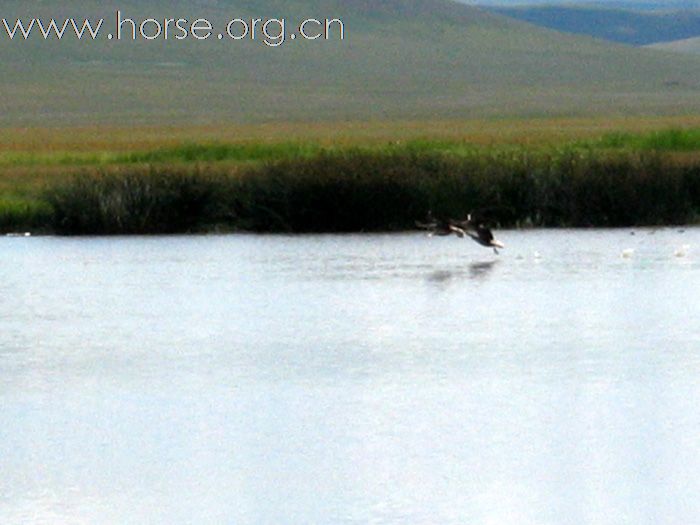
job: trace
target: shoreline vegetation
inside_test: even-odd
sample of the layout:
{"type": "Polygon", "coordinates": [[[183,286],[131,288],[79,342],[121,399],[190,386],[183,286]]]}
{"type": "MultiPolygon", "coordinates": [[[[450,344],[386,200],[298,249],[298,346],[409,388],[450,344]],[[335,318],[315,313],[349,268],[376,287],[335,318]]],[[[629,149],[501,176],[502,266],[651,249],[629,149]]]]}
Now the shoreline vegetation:
{"type": "Polygon", "coordinates": [[[680,225],[700,222],[700,128],[678,128],[640,133],[611,131],[593,137],[537,144],[468,141],[444,138],[357,143],[338,141],[265,142],[193,143],[130,151],[0,151],[0,233],[21,232],[88,235],[195,233],[236,231],[302,233],[400,231],[409,229],[430,210],[437,216],[460,218],[480,208],[497,227],[607,227],[680,225]]]}

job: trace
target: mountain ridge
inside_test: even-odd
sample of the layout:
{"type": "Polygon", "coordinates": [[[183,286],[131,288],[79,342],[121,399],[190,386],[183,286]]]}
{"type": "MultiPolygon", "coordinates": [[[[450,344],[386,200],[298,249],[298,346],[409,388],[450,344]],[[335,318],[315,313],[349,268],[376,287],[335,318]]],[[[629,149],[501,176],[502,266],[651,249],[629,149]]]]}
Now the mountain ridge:
{"type": "Polygon", "coordinates": [[[700,10],[644,11],[638,11],[617,7],[585,5],[567,5],[496,7],[489,8],[492,12],[543,27],[568,33],[591,36],[602,39],[631,45],[640,46],[661,42],[680,40],[700,35],[700,10]]]}

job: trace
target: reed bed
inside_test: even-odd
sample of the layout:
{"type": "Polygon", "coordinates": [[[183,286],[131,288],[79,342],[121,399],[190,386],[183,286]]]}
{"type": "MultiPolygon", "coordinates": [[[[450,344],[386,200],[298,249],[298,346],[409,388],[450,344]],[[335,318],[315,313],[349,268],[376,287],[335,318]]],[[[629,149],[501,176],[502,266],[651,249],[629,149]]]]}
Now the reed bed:
{"type": "Polygon", "coordinates": [[[54,214],[52,208],[46,201],[9,196],[0,198],[0,233],[7,232],[48,232],[53,231],[54,214]]]}
{"type": "Polygon", "coordinates": [[[225,193],[225,177],[197,168],[187,170],[167,169],[145,169],[134,168],[82,174],[69,181],[46,190],[45,198],[52,210],[51,228],[58,233],[107,235],[120,234],[165,234],[197,231],[215,217],[218,211],[214,209],[225,193]]]}
{"type": "Polygon", "coordinates": [[[395,231],[409,229],[431,209],[436,216],[463,217],[472,210],[479,210],[499,227],[525,226],[568,227],[684,224],[698,221],[700,214],[700,165],[678,163],[658,153],[621,153],[574,149],[540,152],[524,150],[463,152],[459,154],[425,151],[419,149],[388,151],[338,150],[268,162],[239,170],[225,165],[158,167],[125,166],[116,170],[95,170],[46,189],[42,197],[51,213],[40,215],[44,228],[63,234],[142,234],[220,231],[290,232],[336,232],[395,231]]]}

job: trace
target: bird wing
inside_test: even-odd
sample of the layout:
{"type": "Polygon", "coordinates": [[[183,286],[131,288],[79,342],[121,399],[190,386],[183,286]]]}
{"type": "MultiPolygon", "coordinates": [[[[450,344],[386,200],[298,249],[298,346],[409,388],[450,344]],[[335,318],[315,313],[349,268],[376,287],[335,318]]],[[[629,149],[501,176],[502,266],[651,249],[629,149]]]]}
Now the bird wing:
{"type": "Polygon", "coordinates": [[[469,229],[473,226],[471,222],[470,218],[468,218],[464,220],[452,220],[452,218],[449,222],[450,226],[454,226],[463,230],[469,229]]]}
{"type": "Polygon", "coordinates": [[[452,224],[449,225],[449,229],[452,233],[453,232],[459,236],[461,238],[465,236],[466,234],[465,230],[452,224]]]}

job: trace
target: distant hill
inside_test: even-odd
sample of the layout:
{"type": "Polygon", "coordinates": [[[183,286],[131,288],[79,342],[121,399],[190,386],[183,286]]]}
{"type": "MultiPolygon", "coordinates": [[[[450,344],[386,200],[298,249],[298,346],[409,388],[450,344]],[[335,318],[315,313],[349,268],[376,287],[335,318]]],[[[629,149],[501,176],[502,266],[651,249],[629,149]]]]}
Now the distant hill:
{"type": "Polygon", "coordinates": [[[180,16],[205,17],[218,24],[233,17],[279,16],[298,21],[307,17],[341,17],[346,24],[345,42],[291,41],[273,50],[259,42],[234,42],[226,40],[150,42],[82,41],[13,41],[0,36],[0,126],[188,123],[365,120],[612,114],[670,114],[700,112],[700,58],[625,47],[588,38],[562,34],[447,0],[193,0],[65,0],[59,4],[34,0],[2,0],[0,17],[113,17],[117,7],[132,18],[180,16]]]}
{"type": "MultiPolygon", "coordinates": [[[[656,11],[679,10],[691,10],[700,9],[700,0],[619,0],[607,0],[589,1],[571,0],[571,4],[588,5],[611,8],[618,8],[641,11],[656,11]]],[[[561,3],[557,0],[547,0],[554,4],[561,3]]]]}
{"type": "Polygon", "coordinates": [[[648,47],[662,50],[671,51],[683,53],[700,54],[700,37],[693,38],[669,42],[665,42],[652,45],[648,47]]]}
{"type": "Polygon", "coordinates": [[[548,5],[544,6],[492,7],[493,12],[544,27],[569,33],[587,35],[607,40],[639,46],[700,36],[700,10],[640,11],[603,6],[581,5],[572,6],[560,5],[548,5]]]}
{"type": "Polygon", "coordinates": [[[538,6],[550,5],[563,6],[570,6],[574,5],[583,6],[591,6],[612,9],[623,9],[641,11],[652,11],[700,9],[700,0],[457,0],[468,5],[479,5],[491,7],[538,6]]]}

